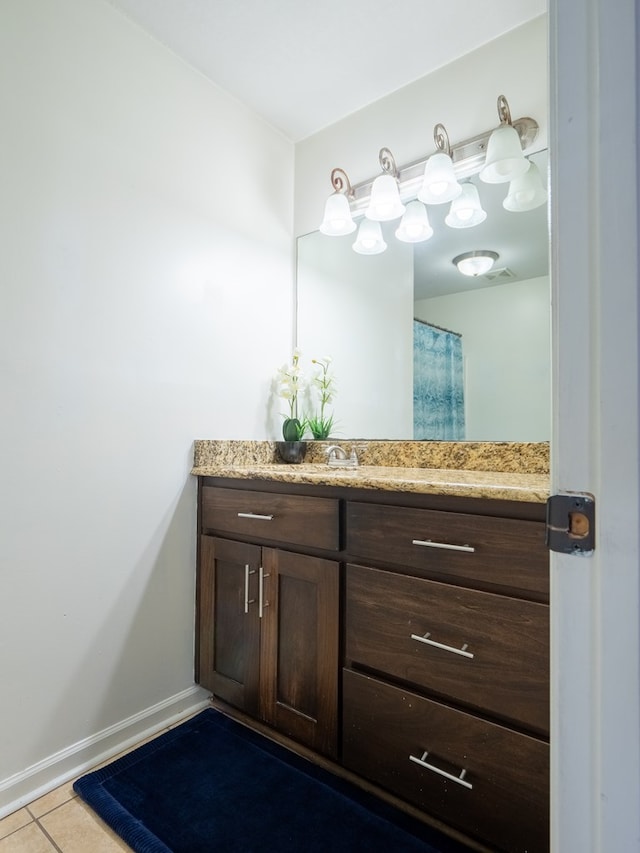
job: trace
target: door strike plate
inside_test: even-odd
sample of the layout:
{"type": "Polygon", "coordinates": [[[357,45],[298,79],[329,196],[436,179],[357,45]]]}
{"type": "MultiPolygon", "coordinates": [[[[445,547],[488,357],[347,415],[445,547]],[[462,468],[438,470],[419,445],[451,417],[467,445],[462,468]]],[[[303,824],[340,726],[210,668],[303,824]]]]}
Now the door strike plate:
{"type": "Polygon", "coordinates": [[[549,549],[557,552],[569,554],[586,554],[592,552],[595,547],[595,501],[592,496],[583,494],[560,494],[551,496],[547,501],[546,524],[546,544],[549,549]]]}

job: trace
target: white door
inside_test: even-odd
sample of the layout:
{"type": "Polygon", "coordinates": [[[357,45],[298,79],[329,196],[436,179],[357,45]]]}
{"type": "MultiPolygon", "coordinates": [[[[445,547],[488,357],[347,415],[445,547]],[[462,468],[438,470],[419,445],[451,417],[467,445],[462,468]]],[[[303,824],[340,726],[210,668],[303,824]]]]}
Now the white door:
{"type": "Polygon", "coordinates": [[[592,492],[596,500],[596,551],[589,557],[552,555],[552,846],[553,853],[630,853],[640,850],[640,721],[638,391],[638,26],[635,0],[550,0],[552,288],[554,327],[554,426],[552,442],[552,490],[592,492]]]}

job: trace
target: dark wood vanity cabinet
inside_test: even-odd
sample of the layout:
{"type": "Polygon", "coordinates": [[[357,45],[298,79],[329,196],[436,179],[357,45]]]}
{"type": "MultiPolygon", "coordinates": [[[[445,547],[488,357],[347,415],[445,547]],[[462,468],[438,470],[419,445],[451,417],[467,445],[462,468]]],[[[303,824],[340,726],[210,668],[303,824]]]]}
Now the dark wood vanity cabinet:
{"type": "Polygon", "coordinates": [[[548,554],[544,543],[544,505],[388,493],[358,489],[204,480],[200,483],[199,610],[199,681],[221,700],[332,760],[378,788],[380,795],[398,798],[441,827],[448,827],[481,849],[507,853],[548,851],[549,672],[548,554]]]}
{"type": "Polygon", "coordinates": [[[549,681],[548,559],[542,521],[349,502],[346,511],[347,551],[345,602],[345,666],[343,672],[343,765],[497,851],[548,851],[549,681]]]}
{"type": "Polygon", "coordinates": [[[216,696],[322,754],[337,757],[339,606],[339,562],[289,549],[308,538],[332,551],[338,542],[337,502],[256,492],[204,487],[202,491],[202,529],[216,531],[216,535],[201,534],[199,554],[199,682],[216,696]],[[262,545],[257,539],[283,542],[281,547],[262,545]],[[242,541],[243,536],[255,541],[242,541]]]}

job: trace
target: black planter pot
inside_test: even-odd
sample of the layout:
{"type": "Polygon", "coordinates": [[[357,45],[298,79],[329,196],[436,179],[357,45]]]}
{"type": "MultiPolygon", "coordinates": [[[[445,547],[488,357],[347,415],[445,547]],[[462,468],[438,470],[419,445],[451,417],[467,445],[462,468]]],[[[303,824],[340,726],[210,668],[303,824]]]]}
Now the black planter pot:
{"type": "Polygon", "coordinates": [[[278,441],[276,444],[278,454],[283,462],[295,464],[301,463],[304,459],[306,454],[307,445],[305,441],[278,441]]]}

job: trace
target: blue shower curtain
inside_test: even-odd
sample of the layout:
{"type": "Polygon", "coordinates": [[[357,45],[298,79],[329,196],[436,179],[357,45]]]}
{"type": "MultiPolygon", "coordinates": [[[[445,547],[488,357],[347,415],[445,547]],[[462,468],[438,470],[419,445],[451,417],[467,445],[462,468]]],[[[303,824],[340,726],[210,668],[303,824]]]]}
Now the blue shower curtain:
{"type": "Polygon", "coordinates": [[[462,339],[459,334],[439,328],[419,320],[414,320],[414,439],[465,440],[462,339]]]}

